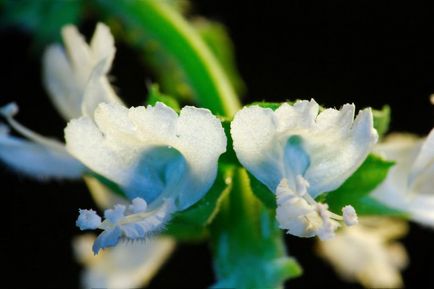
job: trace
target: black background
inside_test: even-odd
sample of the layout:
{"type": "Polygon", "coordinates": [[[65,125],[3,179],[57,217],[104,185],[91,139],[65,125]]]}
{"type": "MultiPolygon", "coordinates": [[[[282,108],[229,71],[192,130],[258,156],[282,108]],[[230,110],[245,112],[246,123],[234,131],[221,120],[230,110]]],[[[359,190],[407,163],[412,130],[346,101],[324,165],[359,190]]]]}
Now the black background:
{"type": "MultiPolygon", "coordinates": [[[[315,98],[319,103],[337,107],[348,102],[354,102],[360,108],[366,106],[379,108],[388,103],[392,109],[392,130],[413,132],[422,135],[427,134],[433,125],[433,112],[428,96],[434,92],[434,8],[425,2],[353,1],[324,1],[317,3],[306,1],[270,1],[264,2],[244,1],[246,5],[234,5],[234,1],[197,1],[194,12],[219,20],[227,25],[236,48],[238,67],[249,89],[242,101],[248,103],[257,100],[280,101],[298,98],[315,98]]],[[[74,288],[78,286],[79,267],[73,259],[70,241],[72,237],[80,233],[74,224],[78,208],[95,207],[86,188],[81,182],[62,182],[40,183],[18,176],[3,167],[0,170],[3,222],[1,237],[2,265],[9,269],[3,282],[14,282],[15,287],[74,288]]],[[[39,56],[30,49],[31,37],[16,29],[1,29],[0,34],[0,105],[15,100],[21,108],[18,119],[27,126],[42,134],[62,138],[64,123],[49,101],[41,83],[39,56]]],[[[213,282],[211,259],[207,246],[203,245],[181,245],[151,284],[151,288],[203,288],[213,282]]],[[[358,284],[342,283],[330,266],[318,258],[312,250],[314,240],[287,236],[286,240],[291,254],[297,258],[306,271],[302,277],[287,283],[291,288],[359,288],[358,284]]],[[[409,235],[403,240],[411,259],[410,267],[403,272],[406,287],[434,287],[434,280],[431,275],[434,269],[434,231],[412,224],[409,235]]],[[[119,43],[112,73],[121,96],[131,104],[140,104],[145,92],[145,80],[153,77],[138,60],[139,53],[119,43]]],[[[82,28],[88,35],[92,32],[96,19],[89,18],[82,28]]]]}

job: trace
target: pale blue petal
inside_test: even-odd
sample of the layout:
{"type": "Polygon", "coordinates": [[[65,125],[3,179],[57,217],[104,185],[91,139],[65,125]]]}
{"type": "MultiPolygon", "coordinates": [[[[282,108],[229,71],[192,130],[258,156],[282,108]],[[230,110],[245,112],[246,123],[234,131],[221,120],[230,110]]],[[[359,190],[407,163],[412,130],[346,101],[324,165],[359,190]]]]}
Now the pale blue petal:
{"type": "Polygon", "coordinates": [[[77,179],[81,177],[85,169],[83,165],[66,151],[60,143],[58,147],[54,148],[43,144],[29,141],[16,137],[10,135],[3,130],[3,133],[0,133],[0,161],[17,172],[33,178],[41,180],[50,179],[77,179]]]}
{"type": "Polygon", "coordinates": [[[103,231],[96,239],[94,243],[92,248],[95,255],[102,249],[109,247],[112,247],[117,245],[122,235],[122,232],[120,228],[116,226],[114,228],[103,231]]]}

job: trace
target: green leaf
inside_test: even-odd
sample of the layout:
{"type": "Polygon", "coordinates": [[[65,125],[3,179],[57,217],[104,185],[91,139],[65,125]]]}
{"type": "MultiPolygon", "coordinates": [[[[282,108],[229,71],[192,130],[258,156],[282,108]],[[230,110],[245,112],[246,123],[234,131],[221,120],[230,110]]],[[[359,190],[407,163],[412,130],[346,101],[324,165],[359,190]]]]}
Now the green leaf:
{"type": "Polygon", "coordinates": [[[387,161],[380,157],[372,154],[370,154],[364,162],[351,177],[350,177],[336,190],[326,194],[326,201],[330,208],[330,210],[339,214],[342,207],[348,205],[355,205],[359,204],[360,200],[365,197],[379,185],[386,177],[390,168],[394,165],[394,162],[387,161]]]}
{"type": "Polygon", "coordinates": [[[200,17],[197,17],[191,20],[192,26],[196,29],[203,40],[220,63],[225,72],[238,94],[243,94],[245,91],[245,85],[236,67],[236,65],[233,45],[226,28],[223,24],[200,17]]]}
{"type": "MultiPolygon", "coordinates": [[[[281,103],[271,102],[267,102],[264,101],[260,102],[254,102],[251,104],[249,105],[257,105],[264,108],[269,108],[273,110],[273,111],[280,107],[283,102],[281,103]]],[[[287,103],[292,104],[291,102],[287,102],[287,103]]]]}
{"type": "Polygon", "coordinates": [[[75,24],[79,22],[82,8],[82,3],[80,0],[72,1],[61,1],[41,0],[37,1],[31,0],[9,0],[4,2],[4,16],[1,22],[1,25],[17,25],[33,33],[36,41],[36,48],[41,49],[46,45],[52,42],[60,40],[60,31],[63,26],[67,24],[75,24]]]}
{"type": "Polygon", "coordinates": [[[289,257],[282,237],[282,232],[277,226],[274,211],[266,209],[259,200],[255,198],[249,184],[249,179],[247,173],[244,169],[237,169],[234,178],[232,190],[223,201],[223,205],[216,219],[211,226],[212,247],[215,258],[214,265],[218,281],[211,288],[254,288],[281,288],[284,281],[302,275],[302,270],[294,258],[289,257]]]}
{"type": "Polygon", "coordinates": [[[165,104],[173,109],[177,112],[179,112],[180,108],[179,104],[176,99],[170,96],[163,94],[160,92],[158,84],[153,84],[149,86],[149,90],[147,103],[151,105],[155,105],[157,102],[161,102],[165,104]]]}
{"type": "Polygon", "coordinates": [[[373,114],[374,126],[378,133],[380,138],[388,131],[390,122],[390,108],[388,105],[384,105],[386,106],[383,106],[382,110],[377,110],[373,109],[372,112],[373,114]]]}
{"type": "Polygon", "coordinates": [[[240,103],[231,84],[224,70],[215,56],[197,32],[180,13],[165,1],[146,0],[136,1],[121,0],[115,1],[97,0],[98,12],[103,12],[108,18],[112,19],[111,24],[118,36],[124,37],[130,45],[134,45],[143,52],[147,62],[158,76],[158,81],[164,91],[179,99],[190,99],[189,94],[198,105],[211,109],[214,114],[232,116],[240,107],[240,103]]]}

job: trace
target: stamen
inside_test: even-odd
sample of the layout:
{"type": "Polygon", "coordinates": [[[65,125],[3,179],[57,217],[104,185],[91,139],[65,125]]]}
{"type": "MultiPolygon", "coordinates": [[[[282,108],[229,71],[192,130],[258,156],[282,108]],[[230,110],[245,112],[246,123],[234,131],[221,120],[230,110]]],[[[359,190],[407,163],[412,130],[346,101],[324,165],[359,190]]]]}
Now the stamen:
{"type": "Polygon", "coordinates": [[[296,191],[291,190],[286,179],[283,179],[276,190],[278,208],[277,217],[282,228],[288,229],[288,233],[294,233],[295,228],[288,228],[294,226],[293,223],[285,221],[285,210],[287,215],[291,219],[290,221],[296,221],[294,214],[301,214],[295,217],[301,217],[300,222],[304,223],[305,231],[305,235],[316,235],[322,240],[332,239],[335,235],[335,231],[341,224],[337,221],[344,222],[348,227],[357,223],[357,215],[353,207],[349,206],[345,206],[342,210],[343,216],[338,215],[330,211],[327,204],[319,203],[308,193],[309,183],[301,175],[297,175],[295,185],[296,191]]]}
{"type": "Polygon", "coordinates": [[[76,222],[76,224],[80,229],[81,230],[93,230],[98,228],[101,224],[101,218],[94,210],[80,209],[79,210],[79,216],[76,222]]]}
{"type": "Polygon", "coordinates": [[[358,224],[358,218],[355,209],[350,205],[348,205],[342,208],[343,215],[343,219],[346,225],[348,226],[352,226],[358,224]]]}

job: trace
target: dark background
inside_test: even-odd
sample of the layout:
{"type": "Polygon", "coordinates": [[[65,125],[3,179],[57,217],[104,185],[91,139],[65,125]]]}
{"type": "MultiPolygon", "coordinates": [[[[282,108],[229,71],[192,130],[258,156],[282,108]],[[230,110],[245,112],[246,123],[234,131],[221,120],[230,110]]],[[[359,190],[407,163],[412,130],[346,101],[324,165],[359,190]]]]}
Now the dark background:
{"type": "MultiPolygon", "coordinates": [[[[242,101],[247,103],[257,100],[280,101],[298,98],[314,98],[321,104],[338,107],[344,103],[353,102],[360,108],[366,106],[379,108],[388,103],[392,110],[391,130],[412,132],[422,135],[427,134],[433,125],[433,109],[429,102],[429,95],[434,92],[434,11],[432,4],[410,1],[404,3],[383,1],[324,1],[315,4],[309,1],[262,1],[257,4],[253,1],[242,1],[245,5],[234,5],[235,1],[197,1],[194,12],[223,22],[229,29],[236,48],[238,67],[249,89],[242,101]]],[[[77,288],[80,268],[73,259],[70,242],[72,237],[80,233],[74,225],[78,208],[95,207],[86,188],[82,182],[62,182],[40,183],[18,176],[2,167],[0,171],[3,220],[1,237],[2,265],[10,269],[4,282],[20,287],[66,287],[77,288]]],[[[30,49],[32,41],[29,35],[14,29],[0,29],[0,105],[15,100],[21,109],[18,119],[27,126],[42,134],[62,138],[64,123],[49,101],[41,83],[39,56],[30,49]]],[[[180,245],[175,253],[153,281],[150,288],[204,288],[213,282],[211,257],[206,245],[180,245]]],[[[342,283],[330,266],[318,258],[312,250],[314,240],[286,236],[288,248],[305,269],[305,275],[287,284],[293,288],[360,288],[357,284],[342,283]]],[[[432,275],[434,268],[434,231],[412,224],[409,235],[403,240],[411,260],[411,265],[403,273],[407,288],[423,286],[429,288],[434,286],[432,275]]],[[[119,43],[112,73],[122,97],[137,105],[145,91],[145,80],[151,77],[140,62],[139,53],[119,43]]],[[[96,19],[88,19],[83,29],[89,35],[93,30],[96,19]]]]}

